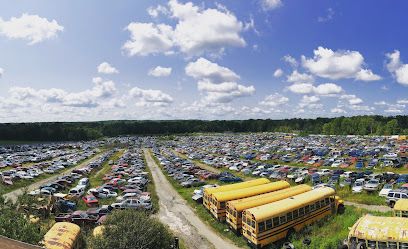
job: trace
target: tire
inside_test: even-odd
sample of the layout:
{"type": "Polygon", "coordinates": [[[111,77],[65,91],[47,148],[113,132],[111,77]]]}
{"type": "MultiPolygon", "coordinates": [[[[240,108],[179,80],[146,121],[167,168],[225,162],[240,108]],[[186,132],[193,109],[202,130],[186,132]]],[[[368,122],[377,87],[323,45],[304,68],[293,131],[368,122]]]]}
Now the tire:
{"type": "Polygon", "coordinates": [[[395,204],[394,200],[393,202],[392,200],[389,204],[390,207],[393,208],[395,204]]]}
{"type": "Polygon", "coordinates": [[[366,249],[365,243],[363,242],[361,242],[357,244],[356,249],[366,249]]]}
{"type": "Polygon", "coordinates": [[[341,204],[342,205],[339,205],[337,210],[337,214],[344,214],[345,210],[345,206],[341,204]]]}

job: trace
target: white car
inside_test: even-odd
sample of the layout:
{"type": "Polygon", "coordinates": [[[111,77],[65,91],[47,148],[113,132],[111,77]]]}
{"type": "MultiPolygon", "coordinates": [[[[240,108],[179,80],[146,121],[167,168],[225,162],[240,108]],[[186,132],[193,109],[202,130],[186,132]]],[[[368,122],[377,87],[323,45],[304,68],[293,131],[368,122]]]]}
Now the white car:
{"type": "Polygon", "coordinates": [[[385,184],[379,193],[379,196],[386,197],[391,190],[393,189],[393,185],[391,184],[385,184]]]}
{"type": "Polygon", "coordinates": [[[85,193],[85,186],[78,186],[74,188],[69,191],[69,194],[76,197],[80,197],[84,195],[85,193]]]}
{"type": "Polygon", "coordinates": [[[364,183],[365,182],[364,179],[357,179],[354,184],[352,188],[352,192],[355,193],[361,193],[363,191],[364,183]]]}
{"type": "Polygon", "coordinates": [[[93,194],[95,197],[103,199],[108,198],[117,197],[117,193],[115,192],[110,191],[107,189],[90,189],[88,192],[88,194],[93,194]]]}

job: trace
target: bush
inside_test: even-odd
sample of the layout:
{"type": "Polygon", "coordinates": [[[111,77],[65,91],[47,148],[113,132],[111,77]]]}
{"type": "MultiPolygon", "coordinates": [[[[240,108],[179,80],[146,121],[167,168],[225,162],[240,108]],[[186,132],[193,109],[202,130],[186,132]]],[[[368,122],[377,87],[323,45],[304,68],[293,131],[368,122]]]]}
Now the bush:
{"type": "Polygon", "coordinates": [[[135,249],[149,249],[170,248],[173,244],[174,238],[164,225],[154,218],[149,217],[146,213],[137,210],[130,209],[126,210],[121,210],[115,211],[110,215],[108,217],[104,225],[103,234],[92,239],[90,244],[93,249],[126,249],[130,248],[135,249]]]}

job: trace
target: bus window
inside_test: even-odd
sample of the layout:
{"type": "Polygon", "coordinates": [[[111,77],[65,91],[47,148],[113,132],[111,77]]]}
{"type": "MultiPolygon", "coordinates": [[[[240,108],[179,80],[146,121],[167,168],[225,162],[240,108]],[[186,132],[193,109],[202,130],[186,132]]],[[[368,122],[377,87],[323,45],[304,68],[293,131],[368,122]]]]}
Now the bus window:
{"type": "Polygon", "coordinates": [[[258,224],[259,228],[259,232],[261,232],[265,231],[265,222],[261,222],[259,223],[258,224]]]}
{"type": "Polygon", "coordinates": [[[293,213],[293,219],[297,219],[299,217],[298,210],[294,210],[293,213]]]}
{"type": "Polygon", "coordinates": [[[220,209],[225,209],[225,205],[226,203],[224,202],[220,202],[220,209]]]}
{"type": "Polygon", "coordinates": [[[320,201],[320,206],[323,207],[325,206],[325,200],[324,199],[320,201]]]}
{"type": "Polygon", "coordinates": [[[299,209],[299,215],[300,217],[304,215],[305,213],[304,208],[303,207],[299,209]]]}
{"type": "Polygon", "coordinates": [[[281,216],[279,219],[279,223],[282,224],[286,223],[286,216],[281,216]]]}
{"type": "Polygon", "coordinates": [[[321,206],[319,201],[315,203],[316,209],[320,209],[321,206]]]}
{"type": "Polygon", "coordinates": [[[325,201],[326,205],[329,205],[330,203],[330,202],[329,198],[326,198],[325,201]]]}
{"type": "Polygon", "coordinates": [[[309,214],[310,212],[310,207],[308,204],[305,208],[305,214],[309,214]]]}
{"type": "Polygon", "coordinates": [[[278,227],[280,225],[279,221],[279,217],[275,217],[274,219],[273,217],[273,227],[278,227]]]}
{"type": "Polygon", "coordinates": [[[272,220],[270,219],[268,220],[266,220],[266,229],[268,230],[272,228],[272,220]]]}
{"type": "Polygon", "coordinates": [[[290,213],[287,213],[287,220],[288,222],[292,221],[293,217],[293,216],[292,212],[288,212],[290,213]]]}
{"type": "Polygon", "coordinates": [[[315,210],[315,204],[310,204],[312,205],[308,205],[310,206],[310,210],[313,211],[315,210]]]}

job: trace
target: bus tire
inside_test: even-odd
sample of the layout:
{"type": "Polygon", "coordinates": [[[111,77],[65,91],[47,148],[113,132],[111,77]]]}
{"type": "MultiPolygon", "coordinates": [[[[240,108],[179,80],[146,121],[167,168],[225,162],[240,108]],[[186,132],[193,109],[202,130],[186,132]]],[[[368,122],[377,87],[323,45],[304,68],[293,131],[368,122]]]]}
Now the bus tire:
{"type": "Polygon", "coordinates": [[[337,212],[339,214],[344,214],[345,210],[345,206],[342,204],[341,203],[338,207],[337,212]]]}
{"type": "Polygon", "coordinates": [[[389,204],[390,207],[393,208],[395,204],[394,200],[393,202],[392,200],[389,204]]]}
{"type": "Polygon", "coordinates": [[[291,234],[292,236],[295,232],[294,228],[290,228],[287,233],[286,236],[286,240],[289,241],[291,234]]]}
{"type": "Polygon", "coordinates": [[[363,242],[361,242],[357,244],[356,249],[366,249],[365,243],[363,242]]]}

